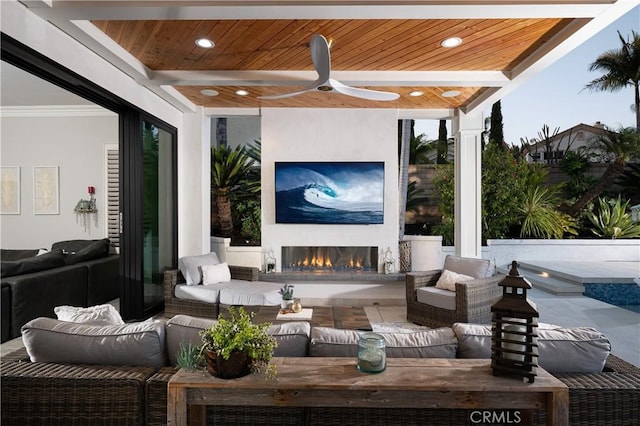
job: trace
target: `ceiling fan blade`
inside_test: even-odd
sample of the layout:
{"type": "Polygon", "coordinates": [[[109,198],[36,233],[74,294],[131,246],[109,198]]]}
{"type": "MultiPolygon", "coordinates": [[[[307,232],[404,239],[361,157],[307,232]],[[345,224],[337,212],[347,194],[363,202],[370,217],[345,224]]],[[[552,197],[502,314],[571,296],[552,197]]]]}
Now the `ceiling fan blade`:
{"type": "Polygon", "coordinates": [[[316,81],[313,85],[309,86],[308,86],[302,90],[298,91],[285,93],[277,95],[275,95],[259,96],[258,99],[267,99],[265,100],[274,99],[280,99],[294,96],[302,94],[309,91],[313,91],[317,89],[318,85],[318,81],[316,81]]]}
{"type": "Polygon", "coordinates": [[[392,101],[399,98],[399,94],[388,92],[378,91],[353,87],[345,85],[334,79],[329,79],[329,82],[335,91],[345,95],[369,100],[380,101],[392,101]]]}
{"type": "Polygon", "coordinates": [[[324,83],[329,79],[331,70],[330,55],[330,48],[329,43],[325,37],[319,34],[315,34],[310,41],[310,51],[312,60],[315,68],[319,76],[318,80],[324,83]]]}

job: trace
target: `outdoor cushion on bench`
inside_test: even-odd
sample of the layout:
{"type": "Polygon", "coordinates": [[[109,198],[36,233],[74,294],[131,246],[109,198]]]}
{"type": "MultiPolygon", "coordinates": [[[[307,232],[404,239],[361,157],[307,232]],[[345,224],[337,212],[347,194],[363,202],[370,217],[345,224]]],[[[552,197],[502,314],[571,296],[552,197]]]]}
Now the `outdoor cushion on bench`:
{"type": "Polygon", "coordinates": [[[281,297],[279,291],[281,284],[257,281],[249,281],[232,279],[232,281],[213,284],[199,285],[194,285],[180,284],[175,286],[175,297],[181,299],[198,301],[208,303],[219,303],[227,305],[260,306],[273,306],[280,305],[281,297]]]}

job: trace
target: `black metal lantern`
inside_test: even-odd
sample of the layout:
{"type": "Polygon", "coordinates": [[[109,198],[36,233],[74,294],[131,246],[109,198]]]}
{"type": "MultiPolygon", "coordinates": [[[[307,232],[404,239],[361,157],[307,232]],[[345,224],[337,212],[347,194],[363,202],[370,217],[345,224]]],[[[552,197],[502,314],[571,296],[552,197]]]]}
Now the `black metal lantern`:
{"type": "Polygon", "coordinates": [[[538,356],[537,343],[538,312],[535,304],[527,299],[527,290],[532,288],[531,283],[519,274],[517,261],[513,261],[510,272],[498,285],[503,286],[503,298],[491,306],[492,318],[492,369],[494,375],[521,377],[533,383],[536,375],[537,361],[538,356]]]}

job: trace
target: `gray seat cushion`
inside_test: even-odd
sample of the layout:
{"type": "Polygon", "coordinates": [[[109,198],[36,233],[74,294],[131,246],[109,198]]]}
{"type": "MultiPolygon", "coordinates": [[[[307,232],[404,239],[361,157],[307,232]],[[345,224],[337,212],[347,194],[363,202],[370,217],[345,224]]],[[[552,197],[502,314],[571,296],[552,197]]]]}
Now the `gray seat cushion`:
{"type": "Polygon", "coordinates": [[[456,308],[456,293],[451,291],[434,287],[421,287],[416,290],[417,301],[421,303],[435,307],[454,311],[456,308]]]}

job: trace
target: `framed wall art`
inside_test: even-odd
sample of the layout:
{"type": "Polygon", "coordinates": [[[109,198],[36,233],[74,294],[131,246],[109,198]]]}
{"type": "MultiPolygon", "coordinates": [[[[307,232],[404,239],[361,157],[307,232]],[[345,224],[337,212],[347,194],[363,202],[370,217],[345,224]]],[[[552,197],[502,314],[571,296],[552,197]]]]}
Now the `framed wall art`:
{"type": "Polygon", "coordinates": [[[20,170],[20,166],[4,166],[0,168],[0,214],[8,214],[19,215],[21,212],[21,199],[20,170]]]}
{"type": "Polygon", "coordinates": [[[59,170],[58,166],[34,166],[33,170],[34,194],[34,214],[39,215],[48,215],[59,214],[59,170]]]}

